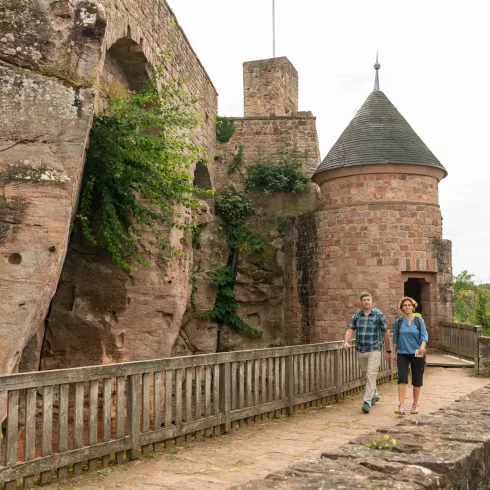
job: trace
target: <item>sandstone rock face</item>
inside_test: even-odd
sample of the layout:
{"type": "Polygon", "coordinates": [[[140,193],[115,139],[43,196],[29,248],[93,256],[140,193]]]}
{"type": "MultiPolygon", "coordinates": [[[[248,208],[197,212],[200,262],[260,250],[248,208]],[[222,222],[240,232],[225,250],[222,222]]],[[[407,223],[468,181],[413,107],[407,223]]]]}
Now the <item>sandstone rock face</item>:
{"type": "Polygon", "coordinates": [[[456,401],[448,407],[430,415],[406,417],[395,427],[381,428],[371,434],[357,438],[336,450],[321,454],[322,459],[305,460],[292,465],[285,471],[270,475],[266,478],[233,488],[237,490],[320,488],[327,490],[340,488],[351,489],[386,488],[421,489],[481,489],[490,487],[490,384],[456,401]],[[386,433],[397,441],[392,451],[372,449],[363,445],[383,438],[386,433]]]}
{"type": "MultiPolygon", "coordinates": [[[[97,247],[85,244],[79,237],[73,235],[56,295],[53,299],[42,357],[42,369],[50,369],[168,357],[178,334],[190,293],[188,277],[190,260],[188,253],[184,258],[169,257],[149,236],[145,241],[145,253],[151,265],[149,269],[141,268],[129,274],[115,267],[109,258],[97,247]]],[[[179,247],[181,232],[171,231],[173,246],[179,247]]]]}
{"type": "Polygon", "coordinates": [[[224,234],[221,230],[216,218],[211,212],[207,202],[202,201],[202,208],[194,212],[194,221],[200,226],[200,231],[193,244],[193,259],[191,277],[192,291],[186,315],[183,320],[181,329],[177,340],[172,352],[174,356],[214,353],[218,350],[218,340],[220,328],[215,322],[202,318],[202,314],[213,308],[216,300],[217,287],[213,283],[213,271],[227,264],[229,251],[224,234]]]}
{"type": "Polygon", "coordinates": [[[0,304],[0,332],[3,347],[0,352],[0,373],[10,373],[17,369],[22,350],[43,322],[56,287],[67,248],[70,225],[76,208],[88,133],[91,124],[94,95],[93,90],[68,88],[53,78],[48,78],[20,69],[0,67],[0,261],[0,284],[2,300],[0,304]]]}
{"type": "Polygon", "coordinates": [[[97,66],[101,57],[101,39],[105,34],[106,20],[104,8],[95,2],[51,2],[23,0],[4,2],[0,15],[0,59],[3,63],[0,73],[0,254],[4,263],[0,268],[0,287],[2,291],[0,330],[4,347],[0,355],[0,374],[17,370],[22,351],[29,342],[23,361],[23,368],[31,369],[38,365],[44,320],[58,281],[67,248],[70,227],[76,210],[84,160],[84,153],[94,111],[95,91],[86,87],[87,68],[97,66]]]}

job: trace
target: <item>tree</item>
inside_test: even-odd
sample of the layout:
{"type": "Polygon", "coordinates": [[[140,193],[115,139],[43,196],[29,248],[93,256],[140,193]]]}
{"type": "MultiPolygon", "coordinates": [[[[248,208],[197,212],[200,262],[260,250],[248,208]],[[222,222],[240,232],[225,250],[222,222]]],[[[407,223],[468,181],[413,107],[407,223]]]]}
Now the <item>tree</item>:
{"type": "Polygon", "coordinates": [[[490,314],[488,306],[489,297],[484,293],[483,288],[477,288],[477,296],[475,308],[474,313],[474,323],[483,327],[485,336],[490,334],[490,314]]]}
{"type": "Polygon", "coordinates": [[[454,314],[455,320],[459,323],[470,323],[474,315],[474,312],[476,300],[476,293],[477,287],[473,282],[474,275],[469,273],[466,269],[454,277],[454,300],[455,310],[454,314]]]}

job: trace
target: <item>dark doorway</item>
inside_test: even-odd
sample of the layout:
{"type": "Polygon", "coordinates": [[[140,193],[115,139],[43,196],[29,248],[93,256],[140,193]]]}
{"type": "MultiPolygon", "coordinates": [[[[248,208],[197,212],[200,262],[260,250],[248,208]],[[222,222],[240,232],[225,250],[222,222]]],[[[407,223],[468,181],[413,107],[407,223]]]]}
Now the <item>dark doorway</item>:
{"type": "Polygon", "coordinates": [[[416,278],[409,278],[404,284],[404,295],[413,298],[418,304],[418,308],[417,306],[416,312],[422,314],[422,286],[421,282],[424,280],[416,278]]]}

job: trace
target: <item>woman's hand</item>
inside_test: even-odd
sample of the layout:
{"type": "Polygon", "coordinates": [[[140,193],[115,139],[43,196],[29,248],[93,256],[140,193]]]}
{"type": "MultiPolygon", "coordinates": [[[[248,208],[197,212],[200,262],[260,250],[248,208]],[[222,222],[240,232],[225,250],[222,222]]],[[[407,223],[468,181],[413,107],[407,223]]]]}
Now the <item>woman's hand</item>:
{"type": "Polygon", "coordinates": [[[426,347],[422,345],[421,344],[419,351],[421,356],[423,356],[426,352],[426,347]]]}
{"type": "Polygon", "coordinates": [[[398,354],[394,353],[392,355],[392,361],[395,362],[397,361],[397,355],[398,354]]]}

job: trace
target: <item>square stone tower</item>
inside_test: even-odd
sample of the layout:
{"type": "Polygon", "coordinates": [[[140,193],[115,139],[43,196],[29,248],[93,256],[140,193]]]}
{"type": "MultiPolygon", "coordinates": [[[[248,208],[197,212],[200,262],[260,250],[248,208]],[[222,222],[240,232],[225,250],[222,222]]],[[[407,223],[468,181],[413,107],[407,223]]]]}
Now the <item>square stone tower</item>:
{"type": "Polygon", "coordinates": [[[279,116],[295,116],[298,111],[298,72],[286,57],[252,61],[243,63],[244,101],[244,117],[279,116]]]}

